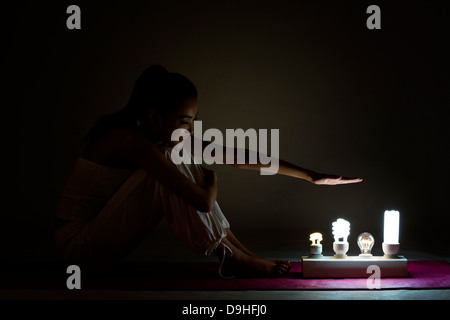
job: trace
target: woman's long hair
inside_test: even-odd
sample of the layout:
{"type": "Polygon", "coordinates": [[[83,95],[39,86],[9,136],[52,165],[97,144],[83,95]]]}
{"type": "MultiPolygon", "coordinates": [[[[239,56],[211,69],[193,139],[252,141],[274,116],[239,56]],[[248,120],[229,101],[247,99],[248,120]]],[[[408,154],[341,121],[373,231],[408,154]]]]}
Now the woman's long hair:
{"type": "Polygon", "coordinates": [[[121,127],[136,128],[139,122],[144,127],[148,120],[148,110],[152,107],[156,108],[163,115],[170,111],[176,109],[184,100],[197,97],[197,90],[191,81],[181,74],[168,72],[165,68],[160,65],[153,65],[144,70],[137,80],[128,103],[119,111],[102,117],[96,122],[83,141],[87,142],[91,141],[113,128],[121,127]]]}

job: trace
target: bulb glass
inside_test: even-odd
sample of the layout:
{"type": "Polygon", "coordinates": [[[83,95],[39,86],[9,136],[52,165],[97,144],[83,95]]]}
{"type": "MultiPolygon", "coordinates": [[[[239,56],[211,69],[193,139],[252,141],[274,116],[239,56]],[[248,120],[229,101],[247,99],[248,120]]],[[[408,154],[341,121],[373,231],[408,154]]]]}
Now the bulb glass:
{"type": "Polygon", "coordinates": [[[310,238],[309,240],[311,241],[311,245],[321,245],[320,241],[324,240],[323,239],[322,234],[317,232],[315,233],[310,234],[310,238]]]}
{"type": "Polygon", "coordinates": [[[390,244],[398,244],[399,242],[399,211],[393,210],[386,210],[384,214],[384,242],[390,244]]]}
{"type": "Polygon", "coordinates": [[[357,243],[361,251],[361,254],[364,255],[371,255],[371,251],[373,247],[375,240],[374,242],[374,237],[369,233],[368,232],[364,232],[358,236],[357,243]]]}
{"type": "Polygon", "coordinates": [[[336,242],[347,242],[347,237],[349,236],[350,230],[350,223],[347,221],[343,219],[340,218],[336,220],[338,221],[333,222],[332,225],[332,233],[336,242]]]}

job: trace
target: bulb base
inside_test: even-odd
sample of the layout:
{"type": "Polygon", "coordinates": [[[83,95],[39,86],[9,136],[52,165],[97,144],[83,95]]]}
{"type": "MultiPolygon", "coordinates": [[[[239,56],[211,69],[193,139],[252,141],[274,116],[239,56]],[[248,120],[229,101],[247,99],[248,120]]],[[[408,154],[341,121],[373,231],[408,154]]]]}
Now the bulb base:
{"type": "Polygon", "coordinates": [[[346,254],[349,248],[349,243],[347,242],[334,242],[333,245],[333,249],[336,254],[335,253],[334,258],[346,258],[347,256],[346,254]]]}
{"type": "Polygon", "coordinates": [[[322,245],[320,244],[318,245],[311,245],[310,248],[310,256],[315,256],[322,255],[322,245]]]}
{"type": "Polygon", "coordinates": [[[368,254],[359,254],[359,257],[364,258],[369,258],[373,257],[373,255],[371,254],[366,253],[368,254]]]}
{"type": "Polygon", "coordinates": [[[394,258],[398,257],[398,255],[400,244],[394,244],[382,242],[382,249],[386,258],[394,258]]]}

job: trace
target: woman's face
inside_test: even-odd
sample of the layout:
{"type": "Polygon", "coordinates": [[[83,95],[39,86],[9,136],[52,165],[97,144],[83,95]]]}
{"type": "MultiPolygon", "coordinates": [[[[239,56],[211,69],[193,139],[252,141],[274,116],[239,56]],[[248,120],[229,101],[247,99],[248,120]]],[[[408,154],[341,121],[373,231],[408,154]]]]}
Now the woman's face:
{"type": "Polygon", "coordinates": [[[174,130],[182,128],[188,130],[192,136],[194,129],[194,121],[197,120],[198,112],[198,102],[197,98],[193,98],[184,101],[179,107],[172,111],[160,117],[158,132],[161,137],[164,141],[169,142],[172,146],[177,144],[177,141],[171,141],[171,137],[174,130]]]}

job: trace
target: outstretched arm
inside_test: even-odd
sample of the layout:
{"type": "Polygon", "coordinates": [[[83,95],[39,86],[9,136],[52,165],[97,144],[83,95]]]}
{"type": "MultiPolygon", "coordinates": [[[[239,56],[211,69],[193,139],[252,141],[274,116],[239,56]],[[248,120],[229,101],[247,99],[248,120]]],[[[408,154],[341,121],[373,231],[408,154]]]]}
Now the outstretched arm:
{"type": "MultiPolygon", "coordinates": [[[[289,176],[306,180],[314,184],[319,185],[333,185],[355,183],[361,182],[363,180],[360,178],[352,178],[329,174],[318,173],[314,171],[300,167],[286,161],[279,159],[279,163],[278,174],[289,176]]],[[[258,159],[258,163],[254,164],[247,163],[243,164],[233,164],[234,167],[245,169],[255,170],[259,170],[263,167],[268,167],[268,165],[261,164],[258,159]]],[[[246,159],[250,159],[248,158],[249,153],[246,149],[246,159]]]]}
{"type": "MultiPolygon", "coordinates": [[[[278,158],[278,169],[277,174],[280,174],[306,180],[317,185],[334,185],[356,183],[361,182],[362,178],[354,178],[346,177],[330,174],[319,173],[308,169],[303,168],[278,158]]],[[[222,162],[226,164],[227,153],[233,155],[234,162],[228,164],[238,168],[252,170],[261,170],[261,168],[269,168],[271,164],[264,164],[260,162],[261,157],[259,153],[255,151],[243,150],[245,153],[245,163],[240,164],[237,160],[238,148],[231,148],[220,146],[216,147],[224,149],[222,162]],[[250,153],[252,153],[253,158],[258,160],[256,163],[250,163],[249,159],[251,158],[250,153]]],[[[197,154],[196,157],[204,157],[204,149],[209,145],[215,142],[201,141],[202,148],[201,149],[202,154],[197,154]]],[[[190,151],[195,154],[195,150],[191,147],[194,145],[192,142],[190,151]]],[[[193,141],[197,138],[193,137],[193,141]]],[[[262,155],[266,157],[268,155],[262,155]]]]}

